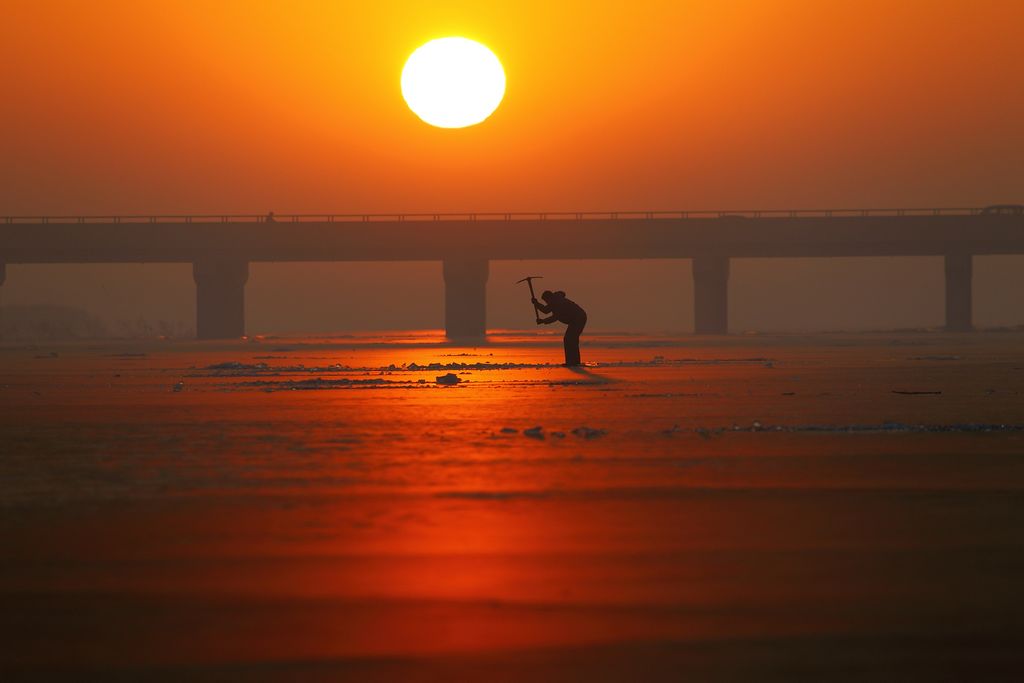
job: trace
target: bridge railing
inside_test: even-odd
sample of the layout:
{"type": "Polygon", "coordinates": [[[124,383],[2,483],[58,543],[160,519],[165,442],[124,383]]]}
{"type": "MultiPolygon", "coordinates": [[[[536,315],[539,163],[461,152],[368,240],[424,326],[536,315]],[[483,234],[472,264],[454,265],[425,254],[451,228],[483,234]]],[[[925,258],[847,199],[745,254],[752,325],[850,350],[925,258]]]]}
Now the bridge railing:
{"type": "Polygon", "coordinates": [[[766,210],[628,211],[593,212],[435,213],[363,214],[247,214],[157,215],[1,216],[1,224],[152,224],[171,223],[175,224],[282,223],[353,223],[463,221],[577,221],[600,220],[675,220],[721,218],[808,218],[898,216],[963,216],[978,215],[984,212],[984,208],[966,207],[941,208],[913,208],[766,210]]]}

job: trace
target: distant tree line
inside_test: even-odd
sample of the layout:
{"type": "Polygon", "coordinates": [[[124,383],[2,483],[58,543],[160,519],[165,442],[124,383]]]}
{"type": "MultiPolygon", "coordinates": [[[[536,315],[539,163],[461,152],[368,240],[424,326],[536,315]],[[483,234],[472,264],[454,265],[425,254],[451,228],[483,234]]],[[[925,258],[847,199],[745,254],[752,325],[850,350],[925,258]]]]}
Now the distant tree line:
{"type": "Polygon", "coordinates": [[[134,320],[116,321],[112,326],[85,310],[73,306],[45,305],[15,305],[0,307],[0,340],[45,341],[110,338],[189,338],[194,336],[194,328],[180,321],[150,321],[141,317],[134,320]]]}

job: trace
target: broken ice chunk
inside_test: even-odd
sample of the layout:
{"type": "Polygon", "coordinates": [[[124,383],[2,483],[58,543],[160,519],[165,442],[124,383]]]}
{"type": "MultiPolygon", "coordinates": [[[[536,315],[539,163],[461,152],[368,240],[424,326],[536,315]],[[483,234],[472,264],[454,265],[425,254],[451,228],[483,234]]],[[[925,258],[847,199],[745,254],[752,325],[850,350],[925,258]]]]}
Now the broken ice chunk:
{"type": "Polygon", "coordinates": [[[523,434],[526,436],[531,438],[542,439],[544,438],[543,429],[541,426],[535,426],[535,427],[523,430],[523,434]]]}

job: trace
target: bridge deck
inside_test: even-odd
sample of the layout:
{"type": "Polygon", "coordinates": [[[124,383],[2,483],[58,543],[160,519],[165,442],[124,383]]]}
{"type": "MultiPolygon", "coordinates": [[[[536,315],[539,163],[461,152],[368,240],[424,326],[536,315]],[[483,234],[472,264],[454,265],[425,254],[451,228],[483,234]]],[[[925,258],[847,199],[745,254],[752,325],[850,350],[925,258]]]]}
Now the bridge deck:
{"type": "Polygon", "coordinates": [[[363,215],[355,216],[327,215],[250,216],[88,216],[37,217],[15,216],[0,218],[0,261],[11,263],[108,262],[184,262],[221,257],[251,261],[440,260],[455,258],[510,259],[620,259],[689,258],[710,254],[736,257],[881,256],[943,255],[950,253],[995,254],[1024,254],[1024,214],[990,214],[978,208],[936,209],[708,212],[671,212],[363,215]]]}

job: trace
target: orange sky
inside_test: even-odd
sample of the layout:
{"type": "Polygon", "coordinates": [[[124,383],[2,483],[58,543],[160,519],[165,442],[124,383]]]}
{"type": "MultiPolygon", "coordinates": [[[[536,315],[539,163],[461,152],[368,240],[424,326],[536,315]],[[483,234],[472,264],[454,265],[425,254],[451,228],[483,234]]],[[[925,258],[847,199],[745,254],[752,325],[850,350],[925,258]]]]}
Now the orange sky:
{"type": "Polygon", "coordinates": [[[1024,173],[1024,89],[1019,88],[1024,49],[1017,30],[1024,20],[1024,4],[1012,1],[790,2],[351,2],[9,2],[0,48],[4,70],[4,210],[14,212],[93,211],[348,211],[766,207],[983,203],[1018,198],[1024,173]],[[406,109],[398,88],[400,69],[409,52],[430,38],[454,34],[476,38],[495,49],[509,73],[507,100],[489,122],[472,130],[446,131],[427,127],[406,109]]]}
{"type": "Polygon", "coordinates": [[[1024,193],[1024,41],[1020,40],[1024,3],[1011,0],[794,1],[560,2],[78,2],[6,0],[0,46],[4,106],[0,110],[0,214],[175,212],[351,212],[958,206],[1020,201],[1024,193]],[[445,35],[463,35],[488,44],[504,63],[509,81],[505,102],[484,125],[457,131],[430,128],[409,112],[401,98],[398,79],[404,59],[422,42],[445,35]]]}

